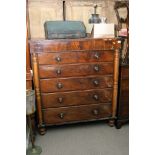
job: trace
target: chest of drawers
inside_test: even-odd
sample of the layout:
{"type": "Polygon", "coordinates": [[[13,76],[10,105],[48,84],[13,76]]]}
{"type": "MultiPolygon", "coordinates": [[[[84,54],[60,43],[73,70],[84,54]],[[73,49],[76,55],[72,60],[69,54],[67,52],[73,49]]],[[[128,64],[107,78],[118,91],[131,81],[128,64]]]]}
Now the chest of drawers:
{"type": "Polygon", "coordinates": [[[38,125],[40,133],[44,135],[46,126],[70,123],[79,122],[99,120],[107,119],[112,126],[116,116],[117,99],[118,77],[119,55],[119,51],[121,44],[119,40],[115,39],[96,39],[86,38],[84,39],[77,39],[45,40],[34,40],[30,41],[30,50],[32,62],[33,71],[34,75],[34,85],[36,93],[37,105],[38,125]]]}

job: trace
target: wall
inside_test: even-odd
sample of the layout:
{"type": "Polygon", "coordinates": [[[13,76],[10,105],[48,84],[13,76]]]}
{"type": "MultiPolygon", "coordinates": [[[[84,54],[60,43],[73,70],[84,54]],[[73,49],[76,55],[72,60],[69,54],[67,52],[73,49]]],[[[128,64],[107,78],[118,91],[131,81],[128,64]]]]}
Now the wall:
{"type": "MultiPolygon", "coordinates": [[[[117,24],[117,21],[115,13],[113,8],[115,0],[66,0],[66,20],[79,20],[83,21],[86,27],[87,31],[87,33],[90,33],[91,29],[91,25],[88,23],[88,19],[92,16],[91,15],[94,11],[93,5],[97,4],[98,6],[97,11],[100,15],[100,17],[103,16],[107,17],[108,21],[108,23],[113,23],[117,24]]],[[[62,1],[64,0],[28,0],[30,26],[30,30],[31,38],[44,38],[44,22],[50,20],[62,20],[63,18],[62,14],[63,14],[62,8],[63,4],[62,1]]],[[[122,12],[124,11],[123,9],[122,12]]]]}

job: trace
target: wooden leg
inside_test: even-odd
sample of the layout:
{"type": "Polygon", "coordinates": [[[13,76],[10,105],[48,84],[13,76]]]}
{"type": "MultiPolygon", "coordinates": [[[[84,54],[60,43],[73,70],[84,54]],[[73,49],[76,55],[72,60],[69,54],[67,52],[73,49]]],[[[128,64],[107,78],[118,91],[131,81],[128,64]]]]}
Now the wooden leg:
{"type": "Polygon", "coordinates": [[[46,128],[44,127],[39,127],[39,134],[41,135],[45,135],[46,133],[46,128]]]}
{"type": "Polygon", "coordinates": [[[108,122],[108,125],[111,127],[113,127],[115,123],[115,120],[114,119],[110,119],[108,122]]]}

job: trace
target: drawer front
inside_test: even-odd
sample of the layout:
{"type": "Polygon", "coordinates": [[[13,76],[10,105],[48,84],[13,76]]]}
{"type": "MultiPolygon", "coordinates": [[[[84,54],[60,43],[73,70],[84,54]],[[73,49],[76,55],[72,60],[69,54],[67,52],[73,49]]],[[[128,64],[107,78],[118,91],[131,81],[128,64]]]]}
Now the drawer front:
{"type": "Polygon", "coordinates": [[[113,85],[113,76],[97,76],[99,77],[95,77],[79,78],[64,78],[42,79],[40,81],[40,85],[41,91],[42,93],[55,92],[67,91],[80,90],[98,89],[105,88],[111,88],[113,85]]]}
{"type": "Polygon", "coordinates": [[[81,105],[91,104],[104,103],[111,102],[112,98],[112,89],[110,88],[108,89],[94,90],[80,91],[70,92],[52,93],[45,93],[41,94],[42,102],[42,108],[62,107],[64,106],[81,105]]]}
{"type": "Polygon", "coordinates": [[[113,72],[113,63],[93,63],[91,64],[81,64],[63,65],[45,65],[40,65],[39,68],[39,77],[42,78],[62,77],[79,76],[96,75],[105,75],[112,74],[113,72]]]}
{"type": "Polygon", "coordinates": [[[43,115],[44,121],[46,125],[49,124],[62,124],[66,122],[71,122],[85,120],[91,120],[103,118],[107,117],[111,117],[111,104],[95,104],[91,105],[75,106],[71,107],[55,108],[51,108],[44,110],[43,111],[43,115]]]}
{"type": "Polygon", "coordinates": [[[76,51],[64,52],[47,53],[38,53],[38,56],[39,64],[49,64],[53,65],[54,64],[65,64],[74,63],[97,62],[112,62],[114,57],[114,52],[112,51],[104,51],[98,50],[100,51],[80,51],[74,52],[76,51]]]}
{"type": "Polygon", "coordinates": [[[92,49],[93,50],[112,50],[117,47],[117,48],[121,46],[120,42],[118,45],[118,40],[110,39],[102,39],[95,38],[97,39],[91,38],[83,38],[85,39],[80,38],[81,39],[63,39],[57,40],[59,39],[53,40],[42,40],[30,41],[30,46],[31,52],[50,52],[65,51],[69,51],[84,50],[82,49],[88,50],[92,49]]]}

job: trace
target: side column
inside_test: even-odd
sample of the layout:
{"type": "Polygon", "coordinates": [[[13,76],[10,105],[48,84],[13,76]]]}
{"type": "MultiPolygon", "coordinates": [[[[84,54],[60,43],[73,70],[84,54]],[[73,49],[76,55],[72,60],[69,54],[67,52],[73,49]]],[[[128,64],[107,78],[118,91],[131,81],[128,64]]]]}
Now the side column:
{"type": "Polygon", "coordinates": [[[38,122],[39,133],[42,135],[44,135],[46,133],[45,126],[43,122],[42,110],[41,105],[41,97],[40,88],[39,81],[38,66],[38,58],[36,53],[32,53],[32,58],[33,70],[34,74],[33,78],[35,90],[36,96],[37,105],[36,103],[37,107],[36,105],[37,110],[38,122]]]}
{"type": "Polygon", "coordinates": [[[120,45],[121,42],[119,41],[118,40],[116,44],[115,42],[114,58],[114,67],[113,82],[113,91],[112,106],[112,119],[109,120],[109,126],[114,126],[116,117],[117,108],[117,104],[118,90],[118,84],[119,68],[119,63],[120,51],[120,47],[117,45],[120,45]]]}

